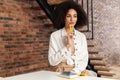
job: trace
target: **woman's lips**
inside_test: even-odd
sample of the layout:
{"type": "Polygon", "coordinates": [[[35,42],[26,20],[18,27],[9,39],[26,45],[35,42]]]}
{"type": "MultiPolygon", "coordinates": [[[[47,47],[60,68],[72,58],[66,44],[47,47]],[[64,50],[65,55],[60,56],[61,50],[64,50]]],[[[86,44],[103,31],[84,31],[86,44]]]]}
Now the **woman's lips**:
{"type": "Polygon", "coordinates": [[[74,24],[74,22],[70,22],[69,24],[74,24]]]}

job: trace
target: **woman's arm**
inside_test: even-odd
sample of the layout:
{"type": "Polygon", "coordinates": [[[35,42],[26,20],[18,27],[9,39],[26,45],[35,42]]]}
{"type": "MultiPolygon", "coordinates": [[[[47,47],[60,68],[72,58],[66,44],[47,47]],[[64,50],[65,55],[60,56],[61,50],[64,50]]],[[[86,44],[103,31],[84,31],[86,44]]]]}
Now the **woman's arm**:
{"type": "Polygon", "coordinates": [[[65,47],[60,50],[58,46],[58,44],[61,44],[56,42],[60,42],[54,37],[56,36],[51,35],[49,45],[49,50],[48,54],[49,52],[48,58],[50,65],[54,66],[57,65],[65,58],[66,54],[70,53],[69,52],[66,47],[65,47]]]}

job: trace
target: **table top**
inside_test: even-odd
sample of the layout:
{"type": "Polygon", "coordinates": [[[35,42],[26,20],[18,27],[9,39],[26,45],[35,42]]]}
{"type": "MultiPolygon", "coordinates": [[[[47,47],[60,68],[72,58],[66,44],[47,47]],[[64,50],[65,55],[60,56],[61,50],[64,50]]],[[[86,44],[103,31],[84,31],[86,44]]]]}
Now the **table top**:
{"type": "MultiPolygon", "coordinates": [[[[1,79],[0,77],[0,80],[69,80],[65,78],[63,78],[58,76],[59,73],[58,72],[44,71],[36,71],[38,72],[33,72],[19,75],[8,77],[1,79]]],[[[85,76],[80,76],[80,77],[72,79],[73,80],[117,80],[115,79],[101,78],[99,77],[85,76]]],[[[71,80],[71,79],[70,78],[70,80],[71,80]]]]}

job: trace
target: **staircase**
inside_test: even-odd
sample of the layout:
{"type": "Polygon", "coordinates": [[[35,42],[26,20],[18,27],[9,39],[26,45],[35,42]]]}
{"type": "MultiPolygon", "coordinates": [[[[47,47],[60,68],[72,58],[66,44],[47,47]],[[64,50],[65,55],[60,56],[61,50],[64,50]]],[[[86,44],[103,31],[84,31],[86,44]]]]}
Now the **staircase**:
{"type": "MultiPolygon", "coordinates": [[[[97,72],[98,76],[103,77],[111,77],[115,74],[110,72],[111,68],[110,70],[109,65],[108,67],[104,60],[104,57],[100,57],[100,53],[97,51],[93,50],[91,50],[95,48],[95,45],[91,43],[93,42],[91,41],[95,41],[90,38],[87,38],[88,46],[89,54],[90,64],[95,71],[97,72]]],[[[46,22],[42,24],[43,26],[48,27],[53,27],[52,21],[51,20],[47,14],[46,16],[46,14],[41,6],[39,5],[38,4],[36,0],[28,0],[31,2],[29,3],[34,3],[36,4],[31,4],[31,6],[29,9],[33,10],[37,12],[40,11],[38,12],[42,12],[40,14],[33,17],[33,19],[39,20],[43,20],[46,22]]],[[[79,30],[82,32],[86,34],[86,36],[89,32],[86,30],[79,30]]],[[[51,30],[51,32],[53,31],[55,30],[51,30]]],[[[37,26],[39,26],[38,24],[37,26]]],[[[50,69],[52,69],[51,67],[50,69]]]]}

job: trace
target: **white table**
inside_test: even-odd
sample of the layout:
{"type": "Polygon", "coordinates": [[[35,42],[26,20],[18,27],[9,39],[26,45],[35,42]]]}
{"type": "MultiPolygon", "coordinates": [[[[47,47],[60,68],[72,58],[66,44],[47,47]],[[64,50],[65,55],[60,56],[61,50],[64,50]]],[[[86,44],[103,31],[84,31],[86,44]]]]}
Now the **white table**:
{"type": "MultiPolygon", "coordinates": [[[[36,72],[35,72],[24,74],[14,76],[10,77],[8,77],[1,79],[0,80],[68,80],[65,78],[63,78],[56,75],[60,74],[56,72],[46,71],[38,71],[36,72]]],[[[82,77],[75,78],[71,80],[116,80],[114,79],[100,78],[98,77],[84,76],[80,76],[82,77]]]]}
{"type": "Polygon", "coordinates": [[[0,80],[3,80],[2,76],[1,78],[0,76],[0,80]]]}

